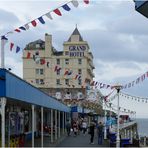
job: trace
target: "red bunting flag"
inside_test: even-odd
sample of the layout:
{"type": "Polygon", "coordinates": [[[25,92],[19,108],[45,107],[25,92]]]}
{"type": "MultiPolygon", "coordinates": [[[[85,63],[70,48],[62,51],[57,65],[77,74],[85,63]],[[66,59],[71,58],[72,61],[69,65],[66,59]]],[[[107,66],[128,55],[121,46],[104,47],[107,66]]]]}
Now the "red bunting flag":
{"type": "Polygon", "coordinates": [[[76,75],[75,78],[76,80],[78,77],[78,75],[76,75]]]}
{"type": "Polygon", "coordinates": [[[35,20],[34,20],[30,23],[35,27],[36,27],[37,24],[35,20]]]}
{"type": "Polygon", "coordinates": [[[62,16],[61,11],[60,13],[59,9],[56,9],[52,11],[55,12],[57,15],[62,16]]]}
{"type": "Polygon", "coordinates": [[[41,59],[40,63],[42,64],[40,65],[44,65],[46,63],[45,59],[41,59]]]}
{"type": "Polygon", "coordinates": [[[56,73],[58,66],[55,66],[54,72],[55,71],[56,73]]]}
{"type": "Polygon", "coordinates": [[[84,0],[84,3],[89,4],[89,0],[84,0]]]}
{"type": "Polygon", "coordinates": [[[68,74],[68,70],[66,70],[64,74],[64,76],[68,74]]]}
{"type": "Polygon", "coordinates": [[[31,56],[31,53],[29,51],[27,54],[27,58],[28,60],[31,56]]]}
{"type": "Polygon", "coordinates": [[[94,86],[95,81],[92,81],[90,85],[93,86],[94,86]]]}
{"type": "Polygon", "coordinates": [[[15,31],[18,32],[22,32],[18,29],[13,30],[15,31]]]}
{"type": "Polygon", "coordinates": [[[11,52],[14,45],[14,43],[10,43],[10,50],[11,52]]]}

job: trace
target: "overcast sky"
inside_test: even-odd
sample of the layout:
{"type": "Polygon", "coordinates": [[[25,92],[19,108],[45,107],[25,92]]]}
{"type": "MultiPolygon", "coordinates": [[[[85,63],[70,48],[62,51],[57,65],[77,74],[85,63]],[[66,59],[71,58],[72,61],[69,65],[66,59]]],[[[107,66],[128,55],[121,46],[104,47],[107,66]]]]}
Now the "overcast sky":
{"type": "MultiPolygon", "coordinates": [[[[15,33],[8,36],[9,42],[12,42],[24,49],[25,45],[32,41],[39,39],[44,39],[45,32],[46,33],[52,34],[53,40],[53,45],[58,51],[63,50],[63,42],[67,40],[73,31],[77,23],[77,26],[84,40],[87,41],[94,56],[95,71],[94,69],[95,76],[95,80],[108,84],[113,84],[117,83],[125,84],[134,80],[138,77],[145,73],[148,69],[147,38],[148,40],[148,19],[138,13],[135,9],[133,0],[125,1],[118,0],[118,1],[105,0],[101,1],[90,1],[90,4],[86,5],[83,1],[79,1],[79,8],[74,8],[70,2],[69,6],[72,10],[68,12],[60,9],[63,15],[60,17],[52,13],[53,20],[45,19],[46,24],[44,25],[38,23],[37,27],[31,27],[28,31],[20,33],[15,33]]],[[[31,1],[0,0],[0,34],[2,35],[17,28],[52,10],[65,3],[66,2],[61,0],[59,1],[37,1],[29,0],[31,1]]],[[[11,67],[13,72],[22,78],[22,51],[16,55],[15,51],[11,52],[9,50],[9,46],[6,46],[5,50],[6,58],[5,62],[6,64],[6,68],[11,67]]],[[[128,100],[124,103],[121,103],[123,107],[132,109],[137,111],[137,117],[148,117],[148,110],[147,108],[148,104],[133,102],[128,100]]],[[[148,98],[148,79],[132,88],[126,90],[126,92],[132,95],[148,98]]],[[[121,98],[121,102],[126,100],[125,98],[121,98]]]]}

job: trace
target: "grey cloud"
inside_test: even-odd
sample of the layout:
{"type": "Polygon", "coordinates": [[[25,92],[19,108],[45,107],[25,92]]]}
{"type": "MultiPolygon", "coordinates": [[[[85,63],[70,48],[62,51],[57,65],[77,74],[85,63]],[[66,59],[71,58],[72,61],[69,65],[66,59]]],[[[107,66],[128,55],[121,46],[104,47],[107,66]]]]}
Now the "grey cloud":
{"type": "Polygon", "coordinates": [[[128,35],[126,37],[126,41],[122,40],[122,37],[119,36],[121,35],[113,32],[106,32],[94,30],[95,31],[88,31],[83,33],[85,37],[86,40],[90,43],[91,49],[96,58],[98,58],[104,61],[112,61],[110,62],[117,61],[133,61],[142,62],[146,62],[148,61],[147,46],[146,44],[147,36],[143,37],[143,40],[139,40],[135,38],[134,37],[135,41],[133,42],[131,42],[128,35]],[[143,42],[144,40],[144,44],[143,42]]]}
{"type": "Polygon", "coordinates": [[[119,67],[120,69],[120,67],[128,69],[141,70],[141,68],[137,63],[129,62],[118,62],[120,63],[116,63],[114,66],[118,68],[119,67]]]}
{"type": "Polygon", "coordinates": [[[1,13],[0,18],[1,29],[2,29],[0,32],[4,31],[8,31],[6,32],[11,31],[9,29],[11,28],[19,22],[19,20],[17,16],[11,12],[6,11],[2,9],[0,9],[0,15],[1,13]]]}

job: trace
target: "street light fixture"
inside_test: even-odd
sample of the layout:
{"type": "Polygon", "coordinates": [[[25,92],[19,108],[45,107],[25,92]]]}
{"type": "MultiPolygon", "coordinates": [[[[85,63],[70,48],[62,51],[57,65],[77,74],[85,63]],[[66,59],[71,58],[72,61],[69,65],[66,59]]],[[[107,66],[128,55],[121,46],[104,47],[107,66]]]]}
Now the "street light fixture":
{"type": "Polygon", "coordinates": [[[119,93],[122,87],[123,86],[119,84],[115,84],[117,85],[114,85],[114,87],[117,91],[118,96],[117,107],[117,118],[118,116],[117,121],[117,132],[116,143],[116,147],[119,148],[120,146],[120,141],[119,128],[119,116],[120,112],[119,103],[119,93]]]}

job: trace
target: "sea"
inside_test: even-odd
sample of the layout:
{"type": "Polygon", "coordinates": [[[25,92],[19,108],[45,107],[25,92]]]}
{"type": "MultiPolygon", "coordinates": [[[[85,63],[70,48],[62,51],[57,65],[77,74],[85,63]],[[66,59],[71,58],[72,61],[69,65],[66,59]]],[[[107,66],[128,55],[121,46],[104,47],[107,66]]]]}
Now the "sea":
{"type": "Polygon", "coordinates": [[[137,118],[136,120],[138,124],[138,133],[140,137],[147,136],[148,138],[148,118],[137,118]]]}

